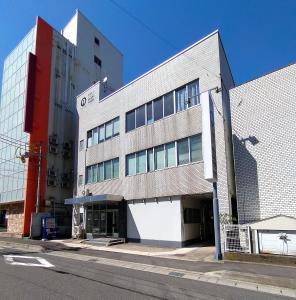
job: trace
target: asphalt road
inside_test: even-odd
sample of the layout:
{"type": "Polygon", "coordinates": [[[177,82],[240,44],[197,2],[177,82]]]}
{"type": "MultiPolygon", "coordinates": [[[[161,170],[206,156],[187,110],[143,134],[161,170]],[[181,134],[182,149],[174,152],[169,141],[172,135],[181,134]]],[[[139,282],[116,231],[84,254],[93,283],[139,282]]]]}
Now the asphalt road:
{"type": "MultiPolygon", "coordinates": [[[[286,297],[282,297],[236,288],[235,288],[162,275],[93,263],[89,261],[85,262],[66,258],[47,255],[46,253],[37,253],[21,252],[10,249],[0,249],[0,299],[31,299],[130,299],[219,299],[290,299],[286,297]],[[9,261],[6,262],[3,255],[18,255],[44,258],[46,261],[55,266],[47,268],[33,266],[17,265],[11,265],[9,261]]],[[[14,261],[19,263],[40,263],[32,259],[27,259],[15,258],[14,261]]]]}

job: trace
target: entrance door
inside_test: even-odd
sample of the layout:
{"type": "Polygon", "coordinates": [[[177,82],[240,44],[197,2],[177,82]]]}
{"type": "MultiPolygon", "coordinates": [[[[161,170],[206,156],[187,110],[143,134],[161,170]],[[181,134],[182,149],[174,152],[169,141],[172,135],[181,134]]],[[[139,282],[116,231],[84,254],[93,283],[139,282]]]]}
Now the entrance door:
{"type": "Polygon", "coordinates": [[[6,231],[7,229],[7,223],[6,214],[6,210],[0,210],[0,231],[6,231]]]}
{"type": "Polygon", "coordinates": [[[118,210],[107,210],[107,236],[118,237],[118,210]]]}

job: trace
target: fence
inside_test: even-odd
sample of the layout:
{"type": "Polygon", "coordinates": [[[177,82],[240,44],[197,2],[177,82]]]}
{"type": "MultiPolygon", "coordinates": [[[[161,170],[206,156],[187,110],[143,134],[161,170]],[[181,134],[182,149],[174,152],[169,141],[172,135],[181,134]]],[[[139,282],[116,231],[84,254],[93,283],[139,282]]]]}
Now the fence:
{"type": "Polygon", "coordinates": [[[235,225],[229,224],[224,226],[225,249],[226,252],[234,252],[251,253],[251,246],[250,231],[250,227],[245,225],[235,225]]]}

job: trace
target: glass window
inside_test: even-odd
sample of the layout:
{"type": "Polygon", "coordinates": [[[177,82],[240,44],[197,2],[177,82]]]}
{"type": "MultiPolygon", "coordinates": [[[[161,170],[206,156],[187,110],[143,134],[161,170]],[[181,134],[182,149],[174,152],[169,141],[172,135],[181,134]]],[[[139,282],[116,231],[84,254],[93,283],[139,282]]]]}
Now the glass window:
{"type": "Polygon", "coordinates": [[[81,152],[84,148],[84,140],[81,140],[79,144],[79,149],[81,152]]]}
{"type": "Polygon", "coordinates": [[[177,150],[178,165],[186,164],[189,163],[189,151],[188,142],[188,138],[180,140],[177,143],[177,150]]]}
{"type": "Polygon", "coordinates": [[[188,107],[190,107],[198,104],[199,102],[199,90],[198,81],[196,81],[188,85],[188,107]]]}
{"type": "Polygon", "coordinates": [[[197,135],[190,138],[190,152],[191,162],[201,161],[202,159],[202,144],[201,135],[197,135]]]}
{"type": "Polygon", "coordinates": [[[104,165],[105,164],[101,163],[99,164],[98,165],[98,171],[97,178],[98,182],[100,182],[104,180],[104,165]]]}
{"type": "Polygon", "coordinates": [[[134,129],[135,129],[135,111],[133,111],[135,110],[131,111],[127,113],[126,114],[126,132],[130,131],[134,129]]]}
{"type": "Polygon", "coordinates": [[[98,128],[94,128],[93,131],[92,135],[93,133],[93,139],[92,144],[94,145],[98,143],[98,128]]]}
{"type": "Polygon", "coordinates": [[[108,139],[112,137],[113,133],[113,122],[111,121],[105,124],[105,139],[108,139]]]}
{"type": "Polygon", "coordinates": [[[146,150],[142,151],[141,151],[137,153],[136,154],[136,173],[142,173],[146,172],[146,150]]]}
{"type": "Polygon", "coordinates": [[[93,165],[92,168],[92,181],[93,183],[97,182],[97,165],[93,165]]]}
{"type": "Polygon", "coordinates": [[[126,156],[126,175],[132,175],[136,173],[136,165],[135,154],[133,153],[134,154],[130,154],[126,156]]]}
{"type": "Polygon", "coordinates": [[[114,159],[112,160],[113,174],[113,178],[119,178],[119,158],[114,159]]]}
{"type": "Polygon", "coordinates": [[[154,109],[154,121],[156,121],[162,118],[163,118],[163,99],[162,97],[158,99],[153,101],[154,105],[153,103],[154,109]]]}
{"type": "Polygon", "coordinates": [[[153,171],[154,171],[154,158],[153,149],[151,148],[152,149],[148,149],[147,152],[147,170],[148,172],[153,171]]]}
{"type": "Polygon", "coordinates": [[[79,187],[80,186],[83,185],[83,175],[79,175],[78,182],[79,187]]]}
{"type": "Polygon", "coordinates": [[[172,92],[164,96],[164,116],[166,116],[170,115],[174,113],[174,93],[172,92]]]}
{"type": "Polygon", "coordinates": [[[171,167],[176,165],[175,147],[175,142],[173,142],[165,145],[166,161],[165,167],[171,167]]]}
{"type": "Polygon", "coordinates": [[[105,130],[104,125],[101,125],[99,128],[99,142],[100,142],[104,141],[105,137],[105,130]]]}
{"type": "Polygon", "coordinates": [[[92,145],[92,131],[91,130],[87,132],[87,147],[91,147],[92,145]]]}
{"type": "Polygon", "coordinates": [[[153,122],[153,110],[151,109],[153,109],[152,105],[153,107],[153,102],[149,102],[151,103],[148,103],[146,108],[147,112],[147,124],[152,124],[153,122]]]}
{"type": "Polygon", "coordinates": [[[155,158],[155,170],[162,169],[163,169],[165,165],[164,156],[164,145],[162,145],[154,148],[155,158]]]}
{"type": "Polygon", "coordinates": [[[112,178],[112,165],[111,160],[109,161],[104,162],[104,179],[107,180],[112,178]]]}
{"type": "Polygon", "coordinates": [[[87,183],[92,183],[92,171],[90,166],[86,168],[86,183],[89,184],[87,183]]]}
{"type": "Polygon", "coordinates": [[[118,116],[117,118],[113,120],[113,135],[115,136],[119,134],[120,123],[119,119],[120,120],[118,116]]]}
{"type": "Polygon", "coordinates": [[[186,109],[186,87],[184,87],[175,91],[176,99],[176,111],[178,112],[186,109]]]}
{"type": "Polygon", "coordinates": [[[145,105],[142,105],[142,106],[136,109],[136,127],[139,127],[145,125],[145,105]]]}

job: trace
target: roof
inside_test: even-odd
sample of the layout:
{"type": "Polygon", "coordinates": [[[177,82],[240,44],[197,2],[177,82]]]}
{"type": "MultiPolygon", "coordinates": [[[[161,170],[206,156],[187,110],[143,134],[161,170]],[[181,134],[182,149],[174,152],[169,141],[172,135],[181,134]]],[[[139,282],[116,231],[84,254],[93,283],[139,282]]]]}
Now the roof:
{"type": "Polygon", "coordinates": [[[106,194],[99,194],[101,195],[87,196],[77,197],[65,199],[65,201],[64,203],[69,205],[80,204],[95,203],[114,202],[118,202],[123,200],[123,196],[118,195],[106,194]]]}
{"type": "Polygon", "coordinates": [[[296,218],[290,216],[282,215],[278,215],[273,217],[267,218],[253,223],[247,224],[252,228],[250,229],[261,230],[281,230],[285,231],[290,230],[295,230],[296,232],[296,218]]]}

